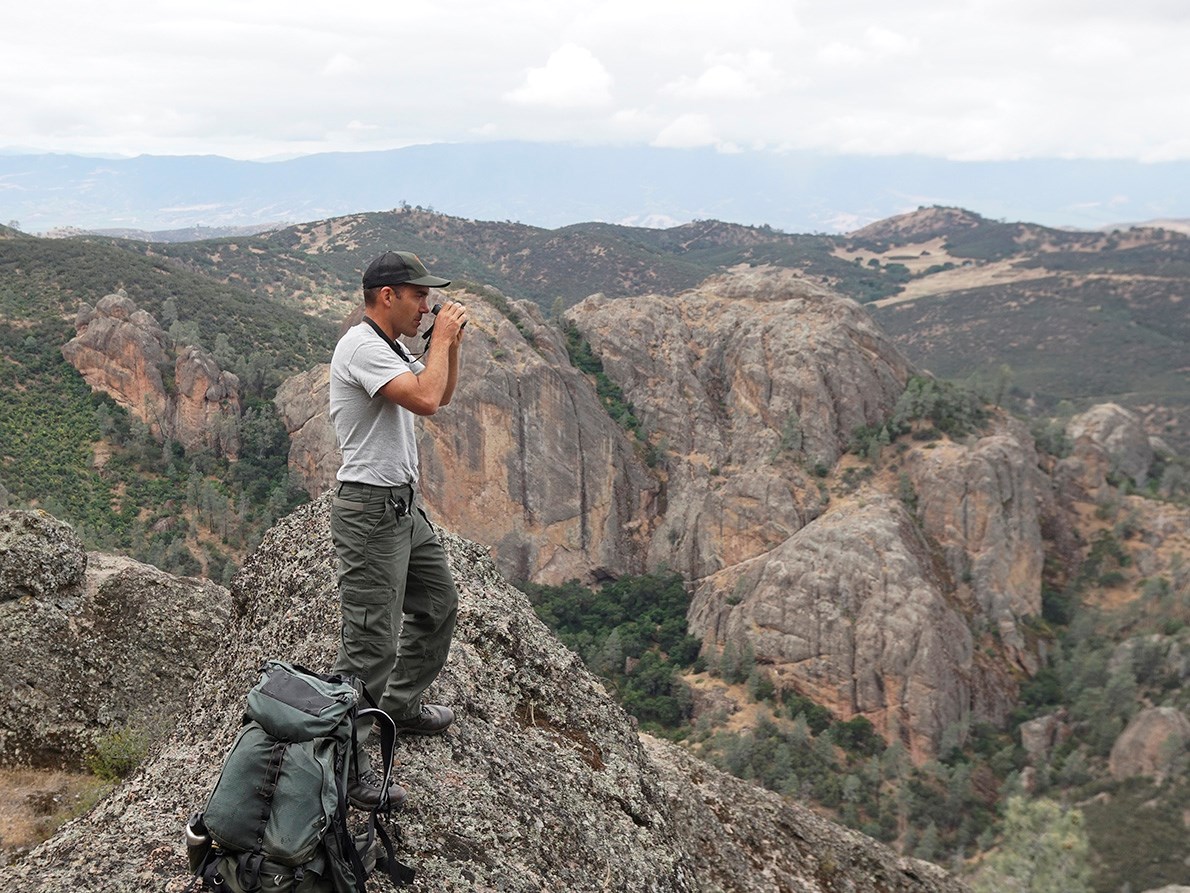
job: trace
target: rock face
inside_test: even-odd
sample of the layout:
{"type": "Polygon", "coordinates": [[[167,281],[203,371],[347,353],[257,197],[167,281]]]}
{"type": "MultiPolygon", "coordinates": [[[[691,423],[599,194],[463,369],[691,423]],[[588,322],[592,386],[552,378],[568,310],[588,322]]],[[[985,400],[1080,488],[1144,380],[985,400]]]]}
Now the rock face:
{"type": "Polygon", "coordinates": [[[1019,623],[1025,616],[1041,614],[1041,577],[1043,553],[1040,518],[1048,487],[1040,470],[1032,439],[1021,423],[1009,419],[996,422],[993,431],[968,443],[943,442],[928,450],[911,450],[906,456],[905,466],[917,501],[917,513],[926,532],[941,546],[952,581],[975,601],[974,620],[994,628],[1022,664],[1032,662],[1019,623]]]}
{"type": "Polygon", "coordinates": [[[321,364],[306,372],[290,377],[279,387],[274,400],[290,438],[289,467],[312,497],[316,497],[334,484],[336,471],[341,464],[341,456],[329,418],[329,364],[321,364]]]}
{"type": "Polygon", "coordinates": [[[40,513],[0,510],[0,660],[7,678],[0,710],[0,764],[78,768],[98,735],[129,725],[157,732],[178,711],[199,668],[209,662],[228,612],[229,594],[221,587],[205,581],[175,577],[125,558],[85,552],[70,528],[40,513]],[[39,565],[28,559],[37,550],[46,560],[39,565]]]}
{"type": "Polygon", "coordinates": [[[1108,474],[1115,473],[1125,476],[1139,485],[1144,483],[1155,458],[1154,449],[1139,417],[1134,413],[1116,404],[1100,404],[1071,419],[1067,426],[1067,435],[1073,443],[1073,454],[1065,463],[1075,466],[1088,489],[1095,491],[1105,483],[1108,474]]]}
{"type": "Polygon", "coordinates": [[[220,369],[211,355],[197,346],[186,346],[174,353],[171,340],[149,313],[139,309],[122,291],[102,298],[93,309],[84,303],[76,319],[77,336],[62,347],[63,354],[93,388],[104,392],[148,425],[154,436],[176,440],[188,449],[203,448],[234,458],[239,449],[237,424],[240,413],[237,376],[220,369]]]}
{"type": "Polygon", "coordinates": [[[822,511],[822,494],[805,467],[831,467],[843,453],[855,427],[883,423],[903,390],[910,372],[908,362],[858,305],[788,271],[760,270],[739,271],[713,279],[675,299],[647,297],[629,301],[591,297],[568,311],[568,317],[577,325],[665,454],[664,516],[650,541],[650,565],[665,564],[695,580],[773,549],[822,511]]]}
{"type": "MultiPolygon", "coordinates": [[[[481,548],[443,533],[460,592],[459,626],[449,662],[429,695],[456,707],[459,719],[443,737],[400,742],[397,777],[412,792],[401,819],[404,855],[419,872],[418,888],[446,891],[504,890],[814,891],[960,891],[966,888],[936,866],[898,857],[883,845],[827,822],[799,806],[725,776],[664,743],[639,738],[631,722],[599,684],[535,617],[524,596],[504,583],[481,548]]],[[[0,875],[0,890],[125,889],[184,890],[189,883],[179,831],[189,811],[202,805],[240,722],[244,696],[264,658],[280,656],[314,668],[328,666],[335,652],[338,622],[327,498],[303,507],[272,531],[233,583],[234,617],[219,650],[220,660],[202,668],[174,734],[109,798],[0,875]]]]}
{"type": "MultiPolygon", "coordinates": [[[[559,332],[546,324],[535,304],[515,301],[511,320],[479,295],[465,296],[470,316],[460,383],[451,405],[420,423],[421,497],[435,518],[463,535],[491,545],[500,568],[509,578],[555,583],[574,578],[590,579],[592,567],[614,575],[643,571],[648,520],[654,513],[658,486],[625,433],[608,416],[588,382],[570,364],[559,332]]],[[[320,367],[286,382],[276,400],[292,439],[290,463],[313,496],[331,486],[340,461],[327,410],[329,367],[320,367]]]]}
{"type": "Polygon", "coordinates": [[[1118,780],[1134,776],[1148,776],[1161,780],[1177,767],[1184,771],[1187,764],[1187,751],[1190,746],[1190,720],[1178,709],[1171,707],[1157,707],[1143,710],[1135,716],[1113,746],[1110,757],[1109,766],[1112,776],[1118,780]]]}
{"type": "Polygon", "coordinates": [[[998,721],[1011,709],[1014,689],[1002,666],[981,656],[966,616],[969,608],[953,598],[946,571],[903,505],[889,497],[870,493],[865,499],[831,510],[770,552],[707,579],[697,588],[690,612],[690,630],[713,647],[747,641],[780,687],[789,687],[825,705],[843,719],[864,715],[887,739],[901,739],[916,759],[931,755],[945,730],[970,718],[998,721]]]}

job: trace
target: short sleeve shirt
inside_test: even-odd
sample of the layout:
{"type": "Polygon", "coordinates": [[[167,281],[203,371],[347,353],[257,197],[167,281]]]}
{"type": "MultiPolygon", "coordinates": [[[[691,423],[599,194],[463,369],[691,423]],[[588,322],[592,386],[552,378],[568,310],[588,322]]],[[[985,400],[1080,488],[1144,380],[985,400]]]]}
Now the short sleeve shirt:
{"type": "Polygon", "coordinates": [[[336,478],[342,482],[355,482],[389,487],[416,483],[418,476],[418,460],[414,413],[378,394],[383,386],[401,374],[419,374],[425,366],[417,360],[404,360],[365,322],[348,330],[336,345],[331,363],[330,384],[330,418],[344,459],[336,478]]]}

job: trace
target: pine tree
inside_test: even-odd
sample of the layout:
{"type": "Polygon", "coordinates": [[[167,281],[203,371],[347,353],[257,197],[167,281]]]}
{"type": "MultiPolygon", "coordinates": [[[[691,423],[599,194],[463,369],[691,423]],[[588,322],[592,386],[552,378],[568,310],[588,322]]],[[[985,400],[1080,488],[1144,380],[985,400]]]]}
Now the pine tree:
{"type": "Polygon", "coordinates": [[[1090,893],[1090,872],[1087,860],[1089,845],[1082,813],[1047,799],[1029,800],[1019,795],[1007,800],[1004,824],[1004,837],[999,849],[988,858],[975,878],[974,888],[979,893],[1090,893]]]}

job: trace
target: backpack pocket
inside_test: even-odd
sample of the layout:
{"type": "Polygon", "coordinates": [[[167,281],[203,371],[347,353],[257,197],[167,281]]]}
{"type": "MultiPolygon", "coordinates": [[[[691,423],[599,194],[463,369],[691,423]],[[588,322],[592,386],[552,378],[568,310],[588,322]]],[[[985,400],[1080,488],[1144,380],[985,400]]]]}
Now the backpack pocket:
{"type": "Polygon", "coordinates": [[[277,741],[256,722],[250,722],[241,732],[226,759],[222,773],[204,809],[204,821],[213,840],[225,849],[261,853],[268,859],[293,867],[311,859],[331,825],[338,801],[335,773],[335,742],[328,738],[302,742],[277,741]]]}

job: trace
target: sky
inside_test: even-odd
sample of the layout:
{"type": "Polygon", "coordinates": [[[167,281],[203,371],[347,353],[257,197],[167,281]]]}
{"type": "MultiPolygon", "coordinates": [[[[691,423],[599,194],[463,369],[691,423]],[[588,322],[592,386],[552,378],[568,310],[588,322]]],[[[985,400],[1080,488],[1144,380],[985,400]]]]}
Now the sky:
{"type": "Polygon", "coordinates": [[[713,147],[723,152],[804,149],[858,155],[918,154],[957,160],[1084,158],[1161,161],[1190,160],[1190,92],[1185,85],[1185,48],[1190,45],[1190,2],[1183,0],[725,0],[435,0],[423,3],[289,0],[110,0],[106,3],[41,0],[8,6],[0,34],[0,150],[123,155],[215,154],[240,159],[265,159],[334,151],[384,150],[422,143],[510,140],[673,147],[713,147]]]}

